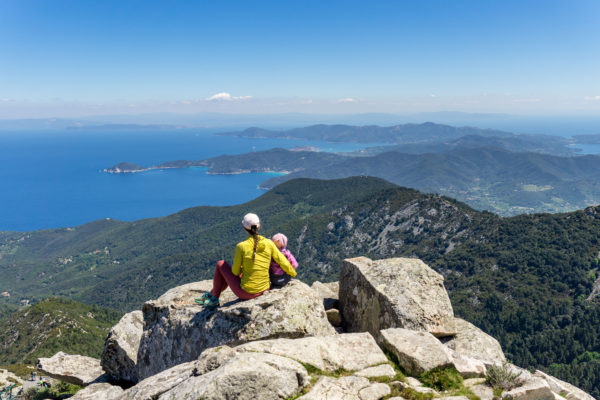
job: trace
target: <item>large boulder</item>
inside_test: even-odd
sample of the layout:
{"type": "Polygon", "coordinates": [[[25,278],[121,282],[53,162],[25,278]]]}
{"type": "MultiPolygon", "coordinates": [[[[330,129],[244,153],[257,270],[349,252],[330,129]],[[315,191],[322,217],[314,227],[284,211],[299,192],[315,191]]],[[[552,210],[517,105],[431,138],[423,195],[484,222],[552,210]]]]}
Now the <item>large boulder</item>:
{"type": "Polygon", "coordinates": [[[318,295],[322,300],[324,306],[326,310],[339,307],[339,282],[323,283],[319,281],[315,281],[311,286],[311,287],[318,295]]]}
{"type": "Polygon", "coordinates": [[[325,376],[320,378],[311,390],[305,395],[298,398],[298,400],[338,400],[342,399],[347,400],[378,400],[385,396],[390,394],[391,390],[389,386],[381,383],[371,383],[367,378],[355,376],[347,376],[337,379],[325,376]]]}
{"type": "Polygon", "coordinates": [[[69,399],[74,400],[96,400],[100,399],[105,400],[115,400],[120,399],[123,392],[122,388],[118,386],[114,386],[107,383],[95,383],[97,384],[92,384],[79,391],[69,399]]]}
{"type": "Polygon", "coordinates": [[[423,373],[432,369],[453,366],[452,350],[448,349],[436,338],[431,333],[420,331],[414,331],[401,328],[392,328],[381,331],[381,344],[386,350],[395,355],[399,363],[410,375],[419,376],[423,373]]]}
{"type": "Polygon", "coordinates": [[[367,331],[377,337],[380,330],[390,328],[402,328],[426,331],[438,337],[449,336],[455,334],[453,309],[443,283],[443,277],[420,260],[408,258],[394,258],[374,261],[364,257],[343,260],[340,275],[340,308],[347,331],[367,331]]]}
{"type": "Polygon", "coordinates": [[[0,388],[5,386],[9,386],[13,384],[23,385],[23,380],[14,374],[8,371],[9,370],[0,369],[0,388]]]}
{"type": "Polygon", "coordinates": [[[144,319],[144,328],[138,352],[137,365],[137,373],[140,380],[153,375],[178,364],[194,360],[207,348],[228,344],[236,345],[256,340],[276,338],[296,338],[308,336],[321,336],[334,335],[335,331],[328,321],[321,300],[310,287],[299,281],[293,280],[283,288],[269,291],[253,300],[240,301],[228,290],[224,292],[221,298],[221,307],[214,309],[206,309],[194,303],[193,299],[211,288],[210,281],[199,282],[172,289],[156,300],[145,303],[143,307],[144,319]]]}
{"type": "Polygon", "coordinates": [[[202,375],[191,377],[160,396],[158,400],[186,400],[190,399],[219,400],[237,399],[242,400],[261,399],[268,400],[287,399],[299,393],[301,389],[309,384],[309,377],[305,368],[299,363],[291,359],[271,354],[247,352],[249,353],[238,353],[218,368],[202,375]]]}
{"type": "Polygon", "coordinates": [[[309,364],[321,370],[328,371],[335,371],[341,369],[349,371],[356,371],[387,362],[387,358],[370,334],[365,332],[323,337],[310,337],[298,339],[277,339],[251,342],[238,346],[235,350],[239,352],[258,352],[269,353],[291,358],[305,364],[309,364]]]}
{"type": "Polygon", "coordinates": [[[70,355],[60,351],[50,358],[38,358],[36,368],[53,378],[69,383],[82,386],[86,386],[95,383],[102,382],[105,378],[104,372],[100,364],[100,360],[94,358],[78,355],[70,355]]]}
{"type": "Polygon", "coordinates": [[[484,361],[491,364],[499,363],[501,364],[505,362],[506,358],[498,341],[474,325],[460,318],[455,318],[454,321],[457,333],[452,338],[445,342],[448,347],[463,355],[480,360],[484,361]]]}
{"type": "Polygon", "coordinates": [[[563,396],[569,400],[594,400],[594,397],[590,395],[582,390],[566,382],[560,380],[541,371],[537,370],[534,374],[534,376],[544,379],[549,385],[553,392],[557,393],[563,396]]]}
{"type": "Polygon", "coordinates": [[[552,391],[548,383],[543,379],[538,377],[534,377],[523,382],[525,384],[506,392],[502,392],[502,399],[511,400],[555,400],[555,395],[552,391]]]}
{"type": "Polygon", "coordinates": [[[110,378],[114,380],[135,383],[138,381],[136,368],[138,348],[143,331],[143,313],[139,310],[125,314],[118,323],[109,332],[101,358],[101,366],[110,378]]]}

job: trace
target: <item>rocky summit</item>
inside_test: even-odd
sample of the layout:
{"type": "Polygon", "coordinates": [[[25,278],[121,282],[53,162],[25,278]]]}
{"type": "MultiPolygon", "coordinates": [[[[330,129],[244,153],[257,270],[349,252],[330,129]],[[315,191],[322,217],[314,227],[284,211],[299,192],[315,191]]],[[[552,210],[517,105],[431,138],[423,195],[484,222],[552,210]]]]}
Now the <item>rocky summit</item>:
{"type": "Polygon", "coordinates": [[[39,359],[40,368],[53,377],[86,386],[71,399],[151,400],[184,399],[224,400],[239,399],[367,400],[408,398],[533,400],[593,400],[592,396],[541,371],[531,373],[507,362],[498,341],[475,326],[454,316],[441,276],[419,260],[402,258],[375,261],[362,257],[344,261],[339,282],[327,284],[317,283],[310,287],[294,279],[282,289],[272,290],[253,300],[240,301],[228,290],[221,296],[221,306],[215,309],[206,309],[194,303],[194,299],[210,289],[211,281],[195,282],[171,289],[158,299],[146,302],[142,310],[126,314],[109,333],[101,361],[59,353],[51,359],[39,359]],[[339,320],[331,321],[328,314],[335,314],[339,320]]]}

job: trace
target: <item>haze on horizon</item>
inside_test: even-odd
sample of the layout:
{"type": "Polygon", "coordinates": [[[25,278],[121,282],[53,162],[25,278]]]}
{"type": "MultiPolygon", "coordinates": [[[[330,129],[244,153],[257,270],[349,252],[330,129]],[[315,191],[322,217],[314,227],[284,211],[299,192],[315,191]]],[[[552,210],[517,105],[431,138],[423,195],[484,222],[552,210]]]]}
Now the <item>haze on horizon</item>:
{"type": "Polygon", "coordinates": [[[186,114],[209,112],[247,114],[301,113],[312,114],[400,113],[455,111],[471,113],[504,113],[534,115],[600,115],[600,42],[598,38],[600,3],[594,0],[468,1],[307,1],[284,2],[268,1],[171,2],[157,1],[107,1],[97,2],[25,0],[4,0],[0,6],[0,119],[61,117],[168,112],[186,114]]]}

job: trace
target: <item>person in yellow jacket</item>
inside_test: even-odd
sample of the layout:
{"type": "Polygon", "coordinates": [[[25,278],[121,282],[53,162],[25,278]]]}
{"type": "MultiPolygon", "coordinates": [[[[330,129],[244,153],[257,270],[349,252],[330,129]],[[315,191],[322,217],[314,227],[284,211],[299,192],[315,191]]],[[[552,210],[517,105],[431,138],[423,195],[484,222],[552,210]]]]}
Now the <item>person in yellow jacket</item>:
{"type": "Polygon", "coordinates": [[[260,296],[270,288],[269,270],[272,259],[290,276],[296,276],[296,271],[285,256],[281,253],[271,240],[259,235],[260,223],[259,217],[255,214],[249,213],[244,216],[242,223],[244,229],[248,234],[248,238],[236,245],[233,266],[221,259],[216,265],[213,281],[213,289],[194,301],[207,307],[215,307],[219,305],[219,297],[228,286],[238,298],[245,300],[260,296]]]}

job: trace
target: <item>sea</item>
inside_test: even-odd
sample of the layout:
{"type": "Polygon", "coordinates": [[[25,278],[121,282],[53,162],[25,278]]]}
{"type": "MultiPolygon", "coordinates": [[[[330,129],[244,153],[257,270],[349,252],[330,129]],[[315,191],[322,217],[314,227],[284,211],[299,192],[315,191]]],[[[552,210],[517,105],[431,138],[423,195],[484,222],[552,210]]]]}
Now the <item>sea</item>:
{"type": "Polygon", "coordinates": [[[53,132],[0,132],[0,231],[24,231],[75,226],[96,220],[108,218],[127,221],[165,216],[187,208],[201,205],[222,206],[244,203],[265,193],[259,187],[260,183],[270,178],[275,174],[257,173],[234,175],[208,175],[205,168],[154,170],[132,174],[110,174],[102,171],[122,161],[148,166],[175,160],[199,160],[224,154],[237,154],[280,147],[289,148],[312,146],[322,151],[344,152],[358,150],[374,144],[336,143],[283,139],[256,139],[219,136],[207,131],[182,130],[141,132],[65,130],[53,132]]]}

